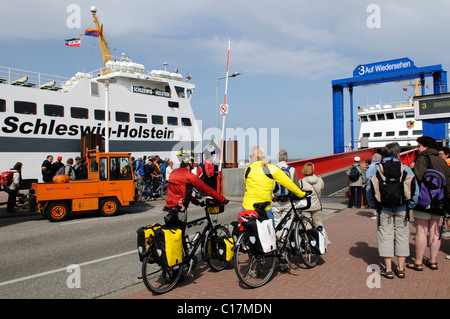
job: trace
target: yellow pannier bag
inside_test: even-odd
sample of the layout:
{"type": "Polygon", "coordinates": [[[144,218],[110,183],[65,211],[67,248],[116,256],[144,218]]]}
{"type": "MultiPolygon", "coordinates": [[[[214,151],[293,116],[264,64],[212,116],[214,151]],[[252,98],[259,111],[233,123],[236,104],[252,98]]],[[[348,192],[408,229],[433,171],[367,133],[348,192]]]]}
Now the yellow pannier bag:
{"type": "Polygon", "coordinates": [[[232,237],[228,238],[223,238],[219,239],[218,244],[218,252],[219,258],[220,260],[231,261],[233,258],[234,253],[232,249],[234,246],[234,242],[232,237]]]}
{"type": "Polygon", "coordinates": [[[142,227],[141,227],[136,231],[137,233],[137,247],[139,255],[140,261],[142,262],[145,256],[145,252],[146,252],[152,239],[155,235],[154,230],[161,227],[161,225],[157,223],[154,223],[154,224],[142,227]]]}
{"type": "Polygon", "coordinates": [[[160,263],[169,267],[182,263],[183,252],[182,235],[182,229],[166,228],[158,228],[154,230],[155,234],[154,241],[156,248],[156,252],[160,263]]]}

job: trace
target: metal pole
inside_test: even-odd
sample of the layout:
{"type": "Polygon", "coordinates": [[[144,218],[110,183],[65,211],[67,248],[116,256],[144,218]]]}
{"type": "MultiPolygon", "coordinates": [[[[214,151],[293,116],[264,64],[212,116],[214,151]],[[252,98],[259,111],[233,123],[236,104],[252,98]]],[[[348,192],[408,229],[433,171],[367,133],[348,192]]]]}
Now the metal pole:
{"type": "Polygon", "coordinates": [[[105,84],[105,152],[108,153],[109,151],[109,80],[107,80],[103,83],[105,84]]]}
{"type": "MultiPolygon", "coordinates": [[[[224,140],[225,122],[225,112],[223,115],[222,127],[221,142],[220,153],[219,172],[223,171],[222,170],[223,158],[224,140]]],[[[229,69],[230,48],[231,43],[231,39],[229,37],[228,47],[227,66],[226,76],[225,93],[224,100],[224,104],[226,104],[227,100],[228,79],[229,69]]]]}

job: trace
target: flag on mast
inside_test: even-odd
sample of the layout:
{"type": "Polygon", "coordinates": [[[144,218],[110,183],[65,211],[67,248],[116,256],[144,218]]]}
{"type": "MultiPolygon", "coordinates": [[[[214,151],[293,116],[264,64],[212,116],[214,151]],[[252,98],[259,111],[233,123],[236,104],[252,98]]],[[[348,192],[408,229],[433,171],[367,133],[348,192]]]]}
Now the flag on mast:
{"type": "Polygon", "coordinates": [[[99,37],[100,31],[100,30],[93,29],[87,28],[85,31],[85,36],[99,37]]]}
{"type": "Polygon", "coordinates": [[[78,38],[74,38],[65,40],[65,44],[66,46],[75,47],[80,47],[81,42],[81,38],[79,36],[78,38]]]}

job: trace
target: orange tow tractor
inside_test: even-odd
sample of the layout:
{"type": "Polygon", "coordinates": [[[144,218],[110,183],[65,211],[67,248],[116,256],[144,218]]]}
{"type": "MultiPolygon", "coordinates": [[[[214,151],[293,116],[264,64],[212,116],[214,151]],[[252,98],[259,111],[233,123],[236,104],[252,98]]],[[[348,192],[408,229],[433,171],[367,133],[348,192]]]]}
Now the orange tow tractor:
{"type": "Polygon", "coordinates": [[[135,190],[134,175],[131,166],[131,158],[129,153],[102,153],[94,151],[86,151],[86,164],[88,167],[88,179],[82,180],[69,181],[66,175],[59,175],[55,176],[52,183],[33,183],[29,193],[30,211],[37,211],[53,222],[59,222],[67,219],[71,213],[82,211],[98,210],[102,216],[117,216],[120,206],[128,206],[134,203],[135,199],[135,190]]]}

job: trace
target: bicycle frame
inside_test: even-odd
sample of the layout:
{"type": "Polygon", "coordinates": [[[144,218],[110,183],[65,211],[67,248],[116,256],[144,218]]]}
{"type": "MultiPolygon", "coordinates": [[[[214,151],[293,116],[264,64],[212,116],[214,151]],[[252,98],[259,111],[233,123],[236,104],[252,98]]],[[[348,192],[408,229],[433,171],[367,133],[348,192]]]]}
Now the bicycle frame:
{"type": "Polygon", "coordinates": [[[190,248],[190,253],[187,246],[188,242],[186,237],[183,238],[183,246],[185,250],[186,255],[184,260],[183,263],[186,263],[190,261],[195,254],[197,250],[201,243],[203,243],[209,233],[213,228],[212,222],[210,216],[206,212],[206,216],[197,219],[186,223],[184,228],[189,228],[200,225],[206,220],[207,224],[202,231],[199,238],[194,244],[194,246],[190,248]]]}

